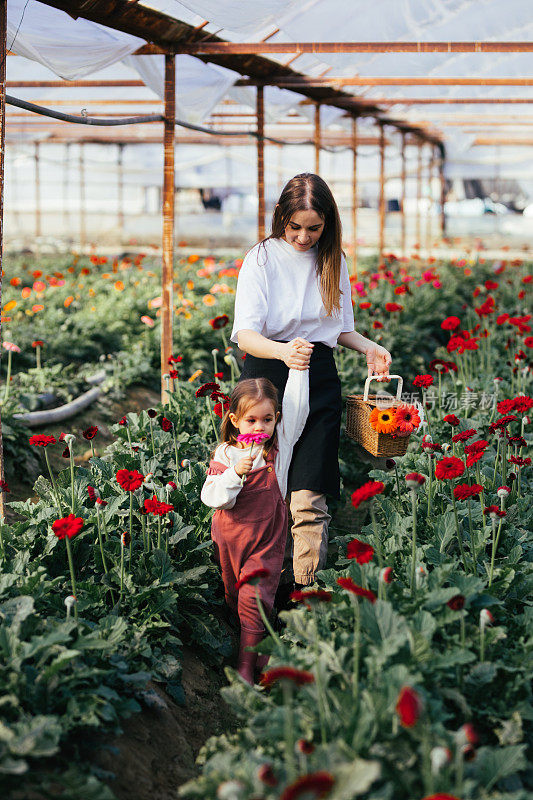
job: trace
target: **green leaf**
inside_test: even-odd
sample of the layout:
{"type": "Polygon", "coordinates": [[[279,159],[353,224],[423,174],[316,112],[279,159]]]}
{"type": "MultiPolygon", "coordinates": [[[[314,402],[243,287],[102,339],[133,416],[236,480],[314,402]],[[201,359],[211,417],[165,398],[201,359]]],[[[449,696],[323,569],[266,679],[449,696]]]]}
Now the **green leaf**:
{"type": "Polygon", "coordinates": [[[527,764],[525,756],[526,744],[520,744],[496,749],[492,747],[482,747],[477,751],[477,755],[475,761],[475,775],[487,791],[491,789],[497,782],[503,778],[508,777],[526,768],[527,764]]]}

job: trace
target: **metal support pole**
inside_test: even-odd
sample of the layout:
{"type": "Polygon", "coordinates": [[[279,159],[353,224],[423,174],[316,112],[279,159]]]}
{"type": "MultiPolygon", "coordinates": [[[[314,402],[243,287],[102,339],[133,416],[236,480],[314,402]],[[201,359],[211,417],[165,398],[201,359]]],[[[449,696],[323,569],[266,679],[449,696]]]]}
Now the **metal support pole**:
{"type": "Polygon", "coordinates": [[[124,183],[123,158],[124,144],[118,144],[117,162],[118,182],[118,196],[117,201],[119,234],[122,239],[124,232],[124,208],[123,204],[124,200],[124,183]]]}
{"type": "Polygon", "coordinates": [[[401,157],[402,161],[401,172],[401,201],[400,205],[401,219],[401,248],[402,256],[406,257],[406,174],[406,133],[402,132],[401,136],[402,140],[401,149],[401,157]]]}
{"type": "Polygon", "coordinates": [[[39,143],[35,141],[34,148],[35,185],[35,237],[41,237],[41,218],[40,195],[40,150],[39,143]]]}
{"type": "Polygon", "coordinates": [[[415,237],[417,246],[420,247],[421,231],[421,205],[422,183],[422,145],[419,140],[418,145],[417,181],[416,194],[416,233],[415,237]]]}
{"type": "Polygon", "coordinates": [[[164,167],[163,190],[162,295],[161,320],[161,394],[162,402],[166,403],[168,399],[165,382],[163,375],[169,372],[169,359],[172,354],[173,336],[173,282],[175,187],[175,102],[176,88],[175,55],[165,55],[164,126],[164,167]]]}
{"type": "Polygon", "coordinates": [[[352,131],[353,141],[352,145],[353,157],[352,192],[352,224],[353,246],[353,256],[352,275],[357,278],[357,199],[357,148],[358,144],[357,139],[357,117],[354,117],[352,123],[352,131]]]}
{"type": "Polygon", "coordinates": [[[441,151],[439,158],[440,197],[440,220],[441,238],[445,239],[446,233],[446,215],[445,211],[446,191],[444,172],[444,153],[441,151]]]}
{"type": "MultiPolygon", "coordinates": [[[[4,182],[5,140],[5,123],[6,67],[7,53],[6,42],[7,20],[7,0],[0,1],[0,308],[2,304],[3,246],[3,216],[4,182]]],[[[0,417],[0,481],[5,481],[1,415],[0,417]]],[[[4,490],[0,487],[0,525],[5,519],[4,490]]],[[[0,339],[2,339],[2,324],[0,320],[0,339]]],[[[7,352],[0,347],[0,355],[7,352]]]]}
{"type": "Polygon", "coordinates": [[[379,242],[378,246],[379,252],[379,263],[381,266],[385,244],[385,138],[384,125],[380,125],[380,132],[379,146],[380,156],[380,183],[379,206],[379,242]]]}
{"type": "Polygon", "coordinates": [[[432,207],[432,188],[433,166],[433,149],[432,145],[429,145],[429,160],[427,166],[428,178],[427,197],[428,201],[426,219],[426,251],[428,259],[431,255],[432,231],[432,219],[431,215],[432,207]]]}
{"type": "Polygon", "coordinates": [[[79,203],[80,201],[79,218],[80,246],[83,247],[86,242],[85,205],[85,173],[84,150],[84,146],[81,142],[79,145],[79,203]]]}
{"type": "Polygon", "coordinates": [[[264,172],[264,87],[258,86],[256,100],[257,132],[257,182],[258,204],[258,239],[261,240],[265,238],[265,195],[264,172]]]}
{"type": "Polygon", "coordinates": [[[65,144],[65,156],[63,168],[64,169],[63,178],[63,220],[65,235],[70,229],[69,220],[70,216],[69,209],[69,200],[68,196],[69,192],[69,180],[70,158],[70,143],[65,144]]]}
{"type": "Polygon", "coordinates": [[[315,174],[319,175],[320,169],[320,156],[321,136],[320,113],[320,105],[321,104],[317,103],[315,109],[315,130],[314,135],[315,157],[315,174]]]}

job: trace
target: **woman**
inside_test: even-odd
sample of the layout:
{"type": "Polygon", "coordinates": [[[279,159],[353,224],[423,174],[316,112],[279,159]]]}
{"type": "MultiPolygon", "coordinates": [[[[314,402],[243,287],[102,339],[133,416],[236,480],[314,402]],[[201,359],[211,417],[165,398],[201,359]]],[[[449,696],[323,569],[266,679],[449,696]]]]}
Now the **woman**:
{"type": "Polygon", "coordinates": [[[247,354],[240,379],[267,377],[277,387],[281,401],[289,369],[309,369],[309,415],[304,429],[294,448],[287,485],[292,521],[294,579],[297,588],[311,584],[317,571],[326,565],[329,516],[326,496],[340,498],[340,478],[338,455],[342,406],[340,381],[337,374],[333,351],[337,344],[365,354],[369,372],[386,381],[392,357],[388,351],[355,331],[348,270],[341,246],[341,222],[335,201],[327,184],[317,175],[305,173],[293,177],[284,188],[274,211],[271,235],[248,252],[243,262],[237,285],[234,323],[231,338],[247,354]]]}

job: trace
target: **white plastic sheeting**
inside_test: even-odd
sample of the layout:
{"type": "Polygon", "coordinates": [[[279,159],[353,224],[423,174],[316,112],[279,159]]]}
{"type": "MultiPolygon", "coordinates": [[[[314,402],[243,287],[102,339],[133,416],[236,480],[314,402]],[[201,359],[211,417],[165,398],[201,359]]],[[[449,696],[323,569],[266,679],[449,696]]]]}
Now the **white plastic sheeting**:
{"type": "MultiPolygon", "coordinates": [[[[533,28],[530,3],[519,0],[434,0],[349,0],[185,0],[144,0],[143,4],[195,26],[209,19],[204,29],[230,41],[259,41],[268,36],[270,42],[287,42],[287,53],[270,56],[274,61],[285,62],[292,56],[290,41],[445,41],[530,40],[533,28]]],[[[438,105],[411,106],[400,103],[402,98],[462,98],[517,97],[533,99],[533,87],[447,86],[399,86],[345,87],[345,91],[369,98],[399,99],[389,110],[390,116],[414,123],[425,119],[444,132],[448,156],[448,176],[485,177],[491,170],[504,178],[520,174],[526,178],[533,175],[532,148],[505,148],[505,160],[501,148],[472,147],[477,134],[523,135],[529,128],[512,124],[528,118],[529,105],[438,105]],[[490,120],[508,113],[510,127],[490,127],[490,120]],[[466,118],[488,121],[485,129],[468,122],[466,118]],[[460,113],[465,116],[464,126],[455,124],[460,113]]],[[[130,96],[162,97],[162,56],[131,56],[144,41],[82,19],[74,20],[67,14],[33,0],[8,0],[8,45],[16,52],[34,61],[26,77],[35,79],[36,61],[63,78],[102,77],[110,69],[119,74],[140,74],[147,87],[145,96],[136,90],[130,96]]],[[[330,75],[454,77],[520,77],[533,75],[533,58],[531,54],[506,53],[338,54],[339,53],[301,54],[291,66],[307,75],[318,75],[330,67],[330,75]]],[[[184,56],[177,57],[177,102],[179,118],[195,123],[203,121],[223,97],[231,97],[246,108],[255,109],[255,91],[248,87],[233,87],[237,73],[184,56]]],[[[266,122],[273,122],[298,105],[301,96],[294,92],[267,86],[265,93],[266,122]]],[[[350,125],[349,120],[339,119],[340,110],[326,106],[321,107],[322,125],[350,125]]],[[[124,111],[118,100],[129,97],[127,90],[118,87],[105,95],[117,99],[117,109],[124,111]]],[[[312,106],[298,106],[298,111],[311,119],[315,114],[312,106]]],[[[50,91],[34,90],[28,98],[50,97],[50,91]]],[[[14,59],[8,59],[8,79],[13,79],[14,59]]]]}

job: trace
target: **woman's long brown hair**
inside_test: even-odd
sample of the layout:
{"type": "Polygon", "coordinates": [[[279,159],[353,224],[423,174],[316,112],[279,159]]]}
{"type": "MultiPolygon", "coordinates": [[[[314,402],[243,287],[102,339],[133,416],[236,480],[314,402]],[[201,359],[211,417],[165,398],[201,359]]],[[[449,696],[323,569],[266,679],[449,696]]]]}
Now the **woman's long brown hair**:
{"type": "MultiPolygon", "coordinates": [[[[275,414],[279,411],[278,394],[277,389],[271,381],[265,378],[252,378],[239,381],[230,395],[229,407],[222,420],[220,430],[220,441],[236,446],[239,431],[232,423],[229,415],[233,414],[239,419],[245,415],[249,407],[265,400],[271,400],[275,414]]],[[[275,426],[273,434],[263,445],[263,457],[266,459],[271,450],[277,442],[277,435],[275,426]]]]}
{"type": "Polygon", "coordinates": [[[342,227],[337,205],[331,191],[325,181],[316,174],[303,173],[295,176],[284,186],[273,215],[272,224],[272,233],[264,241],[273,238],[283,238],[285,229],[294,213],[304,210],[314,210],[324,221],[324,228],[318,242],[317,271],[320,278],[320,289],[327,316],[331,316],[333,311],[340,311],[340,279],[342,246],[342,227]]]}

